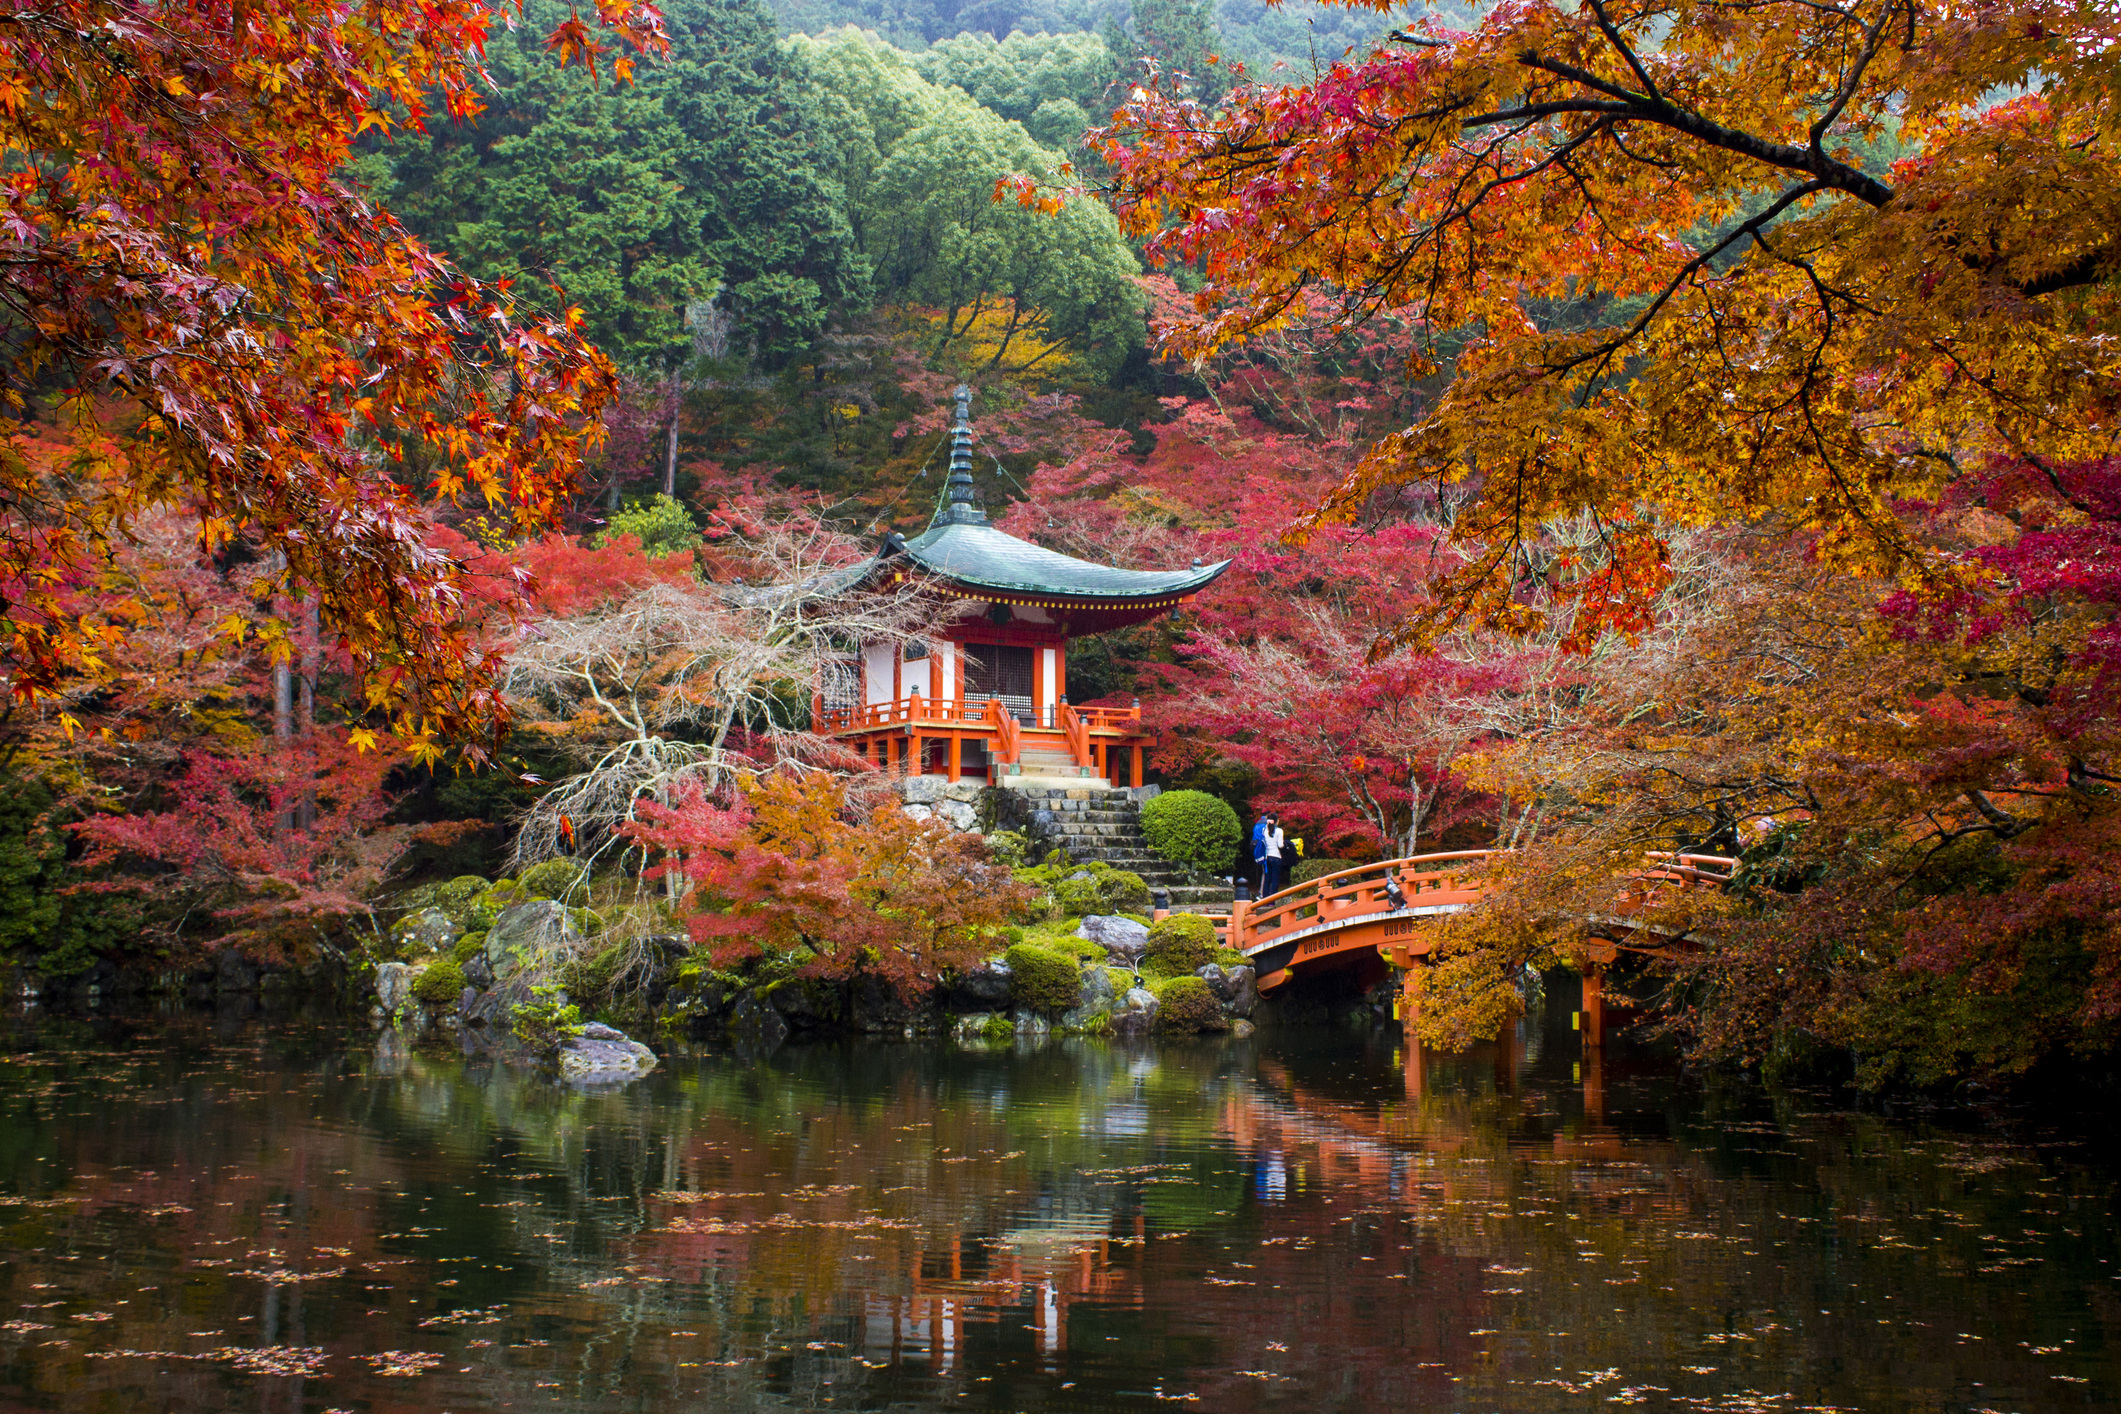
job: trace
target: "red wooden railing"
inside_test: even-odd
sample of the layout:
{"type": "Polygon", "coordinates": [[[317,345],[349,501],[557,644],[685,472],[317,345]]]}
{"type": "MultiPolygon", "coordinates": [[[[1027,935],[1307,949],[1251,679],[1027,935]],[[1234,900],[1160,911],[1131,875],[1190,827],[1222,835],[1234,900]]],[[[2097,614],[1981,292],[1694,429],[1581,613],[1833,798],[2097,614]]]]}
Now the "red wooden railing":
{"type": "Polygon", "coordinates": [[[1094,764],[1089,739],[1089,727],[1081,712],[1065,702],[1060,705],[1058,715],[1060,725],[1065,734],[1071,755],[1077,766],[1086,768],[1094,764]]]}
{"type": "Polygon", "coordinates": [[[989,752],[998,764],[1007,765],[1017,764],[1021,757],[1021,729],[1014,715],[998,699],[987,699],[988,716],[995,728],[995,741],[989,752]]]}
{"type": "Polygon", "coordinates": [[[994,727],[992,700],[936,699],[916,692],[902,699],[842,708],[824,708],[820,714],[818,730],[823,733],[872,729],[912,724],[945,727],[994,727]]]}
{"type": "Polygon", "coordinates": [[[1235,920],[1238,935],[1229,945],[1247,951],[1320,925],[1389,911],[1385,881],[1396,873],[1409,908],[1472,903],[1482,895],[1481,867],[1494,851],[1481,850],[1417,856],[1343,870],[1280,891],[1244,908],[1235,920]]]}
{"type": "MultiPolygon", "coordinates": [[[[1238,906],[1225,930],[1229,946],[1250,952],[1289,936],[1344,922],[1351,923],[1393,911],[1385,889],[1386,878],[1397,875],[1407,910],[1465,907],[1486,893],[1485,864],[1497,851],[1480,850],[1414,856],[1345,870],[1279,891],[1251,904],[1238,906]]],[[[1737,863],[1727,857],[1659,851],[1648,854],[1646,866],[1632,876],[1615,901],[1626,913],[1635,914],[1657,903],[1670,887],[1721,886],[1728,882],[1737,863]]]]}

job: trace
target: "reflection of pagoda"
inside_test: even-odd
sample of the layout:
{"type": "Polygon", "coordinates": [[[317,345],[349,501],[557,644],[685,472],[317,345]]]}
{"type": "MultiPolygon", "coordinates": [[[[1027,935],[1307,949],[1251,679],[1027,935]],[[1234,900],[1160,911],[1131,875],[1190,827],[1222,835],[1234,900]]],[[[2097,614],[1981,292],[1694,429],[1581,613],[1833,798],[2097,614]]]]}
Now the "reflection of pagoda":
{"type": "Polygon", "coordinates": [[[969,387],[959,387],[947,499],[926,532],[911,541],[891,535],[861,575],[919,572],[943,595],[963,602],[934,653],[902,642],[867,642],[814,703],[817,730],[845,742],[881,768],[912,775],[973,776],[995,784],[1031,777],[1100,778],[1122,785],[1143,783],[1145,736],[1138,708],[1077,708],[1068,702],[1066,669],[1069,640],[1134,625],[1189,602],[1225,570],[1229,561],[1177,571],[1143,572],[1098,565],[1037,546],[993,527],[973,498],[969,387]]]}

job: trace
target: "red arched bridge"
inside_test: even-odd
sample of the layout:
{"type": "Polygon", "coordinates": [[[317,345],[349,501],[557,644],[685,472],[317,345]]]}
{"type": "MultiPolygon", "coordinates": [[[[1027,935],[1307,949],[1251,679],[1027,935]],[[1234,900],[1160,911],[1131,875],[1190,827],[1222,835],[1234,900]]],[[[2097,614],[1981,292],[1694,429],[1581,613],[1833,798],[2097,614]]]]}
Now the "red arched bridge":
{"type": "MultiPolygon", "coordinates": [[[[1356,985],[1367,989],[1396,968],[1403,976],[1433,949],[1435,939],[1424,922],[1465,909],[1489,891],[1487,863],[1504,852],[1480,850],[1412,856],[1346,870],[1287,888],[1254,902],[1234,904],[1226,942],[1252,960],[1260,993],[1269,994],[1296,978],[1348,971],[1356,985]]],[[[1623,950],[1656,954],[1675,940],[1642,919],[1674,889],[1725,886],[1737,862],[1721,855],[1651,853],[1615,900],[1615,912],[1594,918],[1586,953],[1584,1020],[1587,1039],[1596,1045],[1603,1033],[1602,971],[1623,950]]]]}

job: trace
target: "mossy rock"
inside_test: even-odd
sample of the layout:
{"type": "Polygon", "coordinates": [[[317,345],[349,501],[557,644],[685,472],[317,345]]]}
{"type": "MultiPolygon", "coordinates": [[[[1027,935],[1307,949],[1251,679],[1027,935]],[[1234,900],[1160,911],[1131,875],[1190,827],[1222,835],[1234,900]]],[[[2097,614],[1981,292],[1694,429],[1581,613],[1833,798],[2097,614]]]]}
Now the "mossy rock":
{"type": "Polygon", "coordinates": [[[467,984],[461,967],[452,960],[437,960],[421,971],[413,982],[411,988],[413,996],[429,1008],[442,1009],[457,1005],[467,984]]]}
{"type": "Polygon", "coordinates": [[[1015,1029],[1013,1022],[1005,1016],[993,1015],[983,1025],[980,1032],[982,1038],[991,1041],[1005,1041],[1014,1037],[1015,1029]]]}
{"type": "Polygon", "coordinates": [[[1026,943],[1011,947],[1004,957],[1011,971],[1011,997],[1019,1006],[1040,1013],[1057,1014],[1075,1007],[1081,994],[1081,965],[1074,957],[1049,948],[1026,943]]]}
{"type": "Polygon", "coordinates": [[[1196,973],[1199,968],[1217,960],[1221,945],[1213,923],[1201,914],[1175,913],[1151,924],[1143,960],[1145,969],[1166,976],[1177,977],[1196,973]]]}
{"type": "Polygon", "coordinates": [[[1205,980],[1196,976],[1176,976],[1151,985],[1159,1004],[1155,1026],[1158,1031],[1173,1034],[1187,1034],[1226,1029],[1227,1023],[1216,994],[1205,980]]]}
{"type": "Polygon", "coordinates": [[[549,860],[526,869],[515,881],[525,898],[563,900],[579,892],[586,895],[588,872],[573,860],[549,860]]]}
{"type": "Polygon", "coordinates": [[[477,954],[483,949],[487,936],[485,929],[464,934],[455,945],[450,954],[451,960],[461,966],[477,954]]]}
{"type": "Polygon", "coordinates": [[[471,928],[475,926],[473,917],[479,897],[490,887],[489,881],[479,876],[464,875],[434,886],[431,891],[433,905],[446,913],[459,928],[471,928]]]}
{"type": "Polygon", "coordinates": [[[529,897],[513,879],[497,880],[466,903],[462,926],[469,931],[485,931],[490,929],[501,913],[510,907],[528,901],[529,897]]]}

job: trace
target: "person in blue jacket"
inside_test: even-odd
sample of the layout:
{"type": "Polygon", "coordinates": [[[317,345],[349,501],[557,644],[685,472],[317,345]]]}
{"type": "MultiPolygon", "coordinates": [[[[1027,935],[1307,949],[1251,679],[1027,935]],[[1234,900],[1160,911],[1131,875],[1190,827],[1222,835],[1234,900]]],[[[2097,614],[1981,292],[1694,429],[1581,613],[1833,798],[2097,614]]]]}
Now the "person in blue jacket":
{"type": "Polygon", "coordinates": [[[1259,878],[1257,896],[1262,898],[1280,889],[1286,876],[1282,866],[1282,839],[1276,811],[1266,811],[1256,823],[1251,838],[1252,859],[1259,878]]]}

